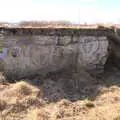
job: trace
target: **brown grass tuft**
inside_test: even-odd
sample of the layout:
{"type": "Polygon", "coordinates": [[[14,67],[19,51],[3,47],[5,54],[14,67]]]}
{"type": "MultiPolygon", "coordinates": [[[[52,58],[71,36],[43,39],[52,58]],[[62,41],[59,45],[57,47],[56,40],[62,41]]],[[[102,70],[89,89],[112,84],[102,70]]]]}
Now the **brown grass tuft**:
{"type": "Polygon", "coordinates": [[[11,113],[19,113],[26,110],[26,106],[22,103],[18,101],[17,103],[16,101],[16,103],[12,105],[11,113]]]}
{"type": "Polygon", "coordinates": [[[9,101],[10,101],[16,98],[21,100],[22,99],[27,96],[31,96],[40,97],[42,93],[41,94],[41,90],[27,83],[27,82],[22,81],[17,83],[16,83],[9,86],[9,89],[4,90],[1,94],[1,96],[5,96],[3,97],[9,99],[9,101]]]}
{"type": "Polygon", "coordinates": [[[42,109],[35,109],[31,111],[30,111],[28,115],[28,118],[31,120],[49,120],[49,114],[42,109]]]}
{"type": "Polygon", "coordinates": [[[120,120],[120,115],[116,116],[118,117],[113,118],[113,120],[120,120]]]}
{"type": "Polygon", "coordinates": [[[27,107],[32,107],[30,106],[34,107],[32,106],[36,107],[39,107],[44,106],[45,102],[44,104],[44,101],[34,96],[29,96],[25,97],[22,101],[21,99],[21,103],[25,105],[27,107]]]}
{"type": "Polygon", "coordinates": [[[58,103],[59,107],[64,106],[69,106],[71,102],[70,101],[66,99],[63,99],[58,103]]]}
{"type": "Polygon", "coordinates": [[[18,93],[21,95],[25,96],[26,95],[30,95],[32,91],[27,83],[22,81],[22,82],[17,83],[15,87],[16,87],[17,94],[18,93]]]}
{"type": "Polygon", "coordinates": [[[93,102],[89,101],[85,103],[85,106],[89,108],[94,108],[95,106],[95,104],[93,102]]]}
{"type": "Polygon", "coordinates": [[[2,100],[0,100],[0,111],[2,111],[6,108],[7,104],[6,101],[2,100]]]}
{"type": "Polygon", "coordinates": [[[6,109],[7,105],[6,101],[2,100],[0,100],[0,117],[1,119],[0,120],[5,120],[5,116],[3,115],[3,111],[6,109]]]}

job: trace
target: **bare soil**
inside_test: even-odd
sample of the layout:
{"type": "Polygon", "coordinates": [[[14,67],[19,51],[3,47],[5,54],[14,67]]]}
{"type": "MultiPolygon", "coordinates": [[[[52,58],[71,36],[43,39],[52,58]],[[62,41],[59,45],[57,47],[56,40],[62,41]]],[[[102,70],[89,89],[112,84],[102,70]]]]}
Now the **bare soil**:
{"type": "Polygon", "coordinates": [[[61,73],[50,73],[46,78],[40,77],[42,76],[37,76],[33,78],[25,79],[18,82],[13,83],[9,83],[5,81],[3,83],[3,77],[1,73],[0,94],[0,120],[120,120],[120,72],[108,73],[97,76],[95,76],[91,75],[84,71],[81,71],[77,73],[75,72],[71,72],[65,71],[61,73]]]}

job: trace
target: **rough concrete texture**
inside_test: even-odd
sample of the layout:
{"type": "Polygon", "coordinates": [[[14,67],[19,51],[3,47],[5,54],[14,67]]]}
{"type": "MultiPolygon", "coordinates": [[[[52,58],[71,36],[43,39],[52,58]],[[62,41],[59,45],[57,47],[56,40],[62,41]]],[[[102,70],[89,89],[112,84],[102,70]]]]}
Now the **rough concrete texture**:
{"type": "MultiPolygon", "coordinates": [[[[13,78],[20,78],[28,76],[37,74],[44,75],[48,73],[49,72],[54,72],[59,71],[63,69],[70,68],[70,69],[75,68],[83,68],[91,70],[101,66],[103,66],[106,61],[107,57],[107,52],[108,42],[106,37],[102,36],[88,35],[80,35],[79,30],[77,35],[69,34],[65,35],[65,33],[62,34],[60,29],[60,34],[55,34],[53,30],[52,33],[54,35],[51,35],[51,31],[50,30],[50,34],[44,34],[40,33],[40,35],[36,35],[32,34],[32,35],[27,34],[21,35],[12,34],[7,35],[5,34],[0,38],[2,46],[3,44],[2,52],[0,55],[1,61],[3,62],[4,66],[4,71],[8,77],[13,78]]],[[[7,33],[6,30],[5,33],[7,33]]]]}

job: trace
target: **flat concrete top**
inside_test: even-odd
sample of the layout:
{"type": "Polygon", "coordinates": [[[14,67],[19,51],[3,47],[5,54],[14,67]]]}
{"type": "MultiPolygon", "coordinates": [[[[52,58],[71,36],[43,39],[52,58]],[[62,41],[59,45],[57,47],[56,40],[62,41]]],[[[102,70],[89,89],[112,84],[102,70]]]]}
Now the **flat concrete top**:
{"type": "MultiPolygon", "coordinates": [[[[105,36],[114,30],[110,28],[86,28],[88,29],[84,28],[41,28],[27,27],[29,28],[23,27],[0,27],[0,33],[6,35],[12,36],[17,35],[56,35],[61,36],[68,35],[83,36],[105,36]]],[[[120,30],[120,29],[118,29],[118,33],[120,30]]]]}

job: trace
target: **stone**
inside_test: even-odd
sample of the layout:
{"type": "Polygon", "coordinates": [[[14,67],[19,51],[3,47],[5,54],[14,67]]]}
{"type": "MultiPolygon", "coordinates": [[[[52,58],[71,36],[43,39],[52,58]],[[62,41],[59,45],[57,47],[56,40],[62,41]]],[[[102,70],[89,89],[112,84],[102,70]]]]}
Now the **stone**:
{"type": "Polygon", "coordinates": [[[78,35],[77,32],[75,35],[70,33],[65,35],[61,30],[58,30],[57,34],[52,34],[52,35],[47,33],[43,34],[42,31],[40,34],[34,35],[27,35],[27,33],[22,36],[23,35],[13,35],[9,34],[3,38],[2,43],[6,46],[3,46],[3,53],[0,54],[0,58],[2,59],[4,67],[4,71],[7,77],[11,79],[20,79],[28,76],[41,75],[45,76],[47,73],[52,72],[56,72],[61,71],[64,69],[72,70],[74,67],[77,71],[77,68],[81,68],[88,69],[90,70],[95,69],[100,66],[101,69],[104,65],[108,56],[108,50],[107,52],[108,45],[108,41],[106,37],[104,36],[84,35],[80,35],[80,30],[78,35]],[[18,52],[14,51],[15,55],[11,54],[14,47],[15,48],[20,48],[16,51],[18,52]]]}
{"type": "Polygon", "coordinates": [[[88,37],[81,37],[81,41],[83,41],[79,43],[78,48],[79,52],[78,50],[79,54],[78,52],[78,63],[81,67],[81,65],[87,68],[88,69],[95,69],[97,65],[102,65],[103,67],[107,59],[108,50],[107,52],[108,43],[107,39],[103,39],[102,42],[100,39],[102,38],[98,37],[92,37],[94,36],[90,37],[90,36],[88,37]]]}
{"type": "Polygon", "coordinates": [[[70,44],[71,40],[71,36],[59,36],[58,39],[58,45],[64,45],[62,46],[70,44]]]}

